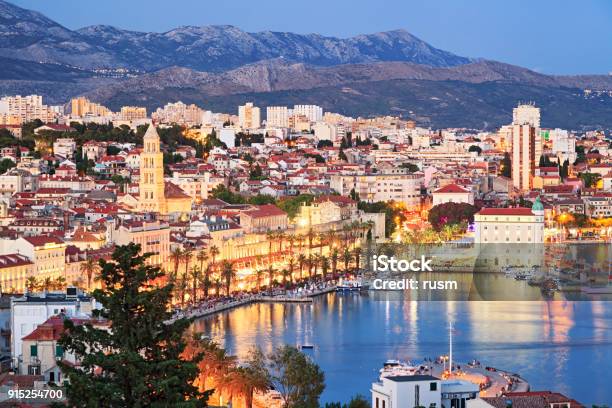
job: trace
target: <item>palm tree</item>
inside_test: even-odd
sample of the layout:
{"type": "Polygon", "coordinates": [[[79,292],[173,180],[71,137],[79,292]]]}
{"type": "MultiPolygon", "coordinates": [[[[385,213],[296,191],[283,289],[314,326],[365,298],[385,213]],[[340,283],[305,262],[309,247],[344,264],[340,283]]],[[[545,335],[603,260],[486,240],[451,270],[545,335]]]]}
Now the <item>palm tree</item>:
{"type": "Polygon", "coordinates": [[[297,259],[299,267],[299,272],[300,280],[304,279],[303,278],[303,268],[307,260],[306,256],[302,253],[300,253],[297,259]]]}
{"type": "Polygon", "coordinates": [[[207,390],[206,381],[209,377],[212,379],[215,385],[221,382],[231,368],[235,367],[236,357],[228,355],[224,349],[218,346],[218,344],[209,339],[193,339],[189,344],[189,348],[193,349],[193,354],[204,354],[198,365],[200,374],[199,378],[202,390],[207,390]]]}
{"type": "Polygon", "coordinates": [[[201,278],[202,272],[202,270],[196,265],[195,265],[191,268],[192,288],[192,302],[194,305],[197,301],[197,290],[198,284],[201,278]]]}
{"type": "Polygon", "coordinates": [[[298,245],[300,253],[301,253],[303,249],[303,245],[305,240],[305,236],[302,234],[298,234],[297,233],[296,238],[298,245]]]}
{"type": "Polygon", "coordinates": [[[183,251],[183,259],[185,263],[185,268],[184,275],[187,276],[188,276],[189,266],[191,260],[193,256],[193,250],[190,248],[188,248],[183,251]]]}
{"type": "Polygon", "coordinates": [[[277,232],[276,236],[278,243],[278,251],[282,256],[283,246],[283,242],[287,235],[284,232],[280,231],[278,232],[277,232]]]}
{"type": "Polygon", "coordinates": [[[342,259],[343,257],[344,267],[344,272],[347,273],[348,271],[349,264],[351,259],[351,254],[348,248],[349,247],[346,247],[343,252],[342,259]]]}
{"type": "Polygon", "coordinates": [[[356,270],[359,270],[360,266],[360,265],[361,247],[356,247],[353,252],[354,255],[355,265],[356,270]]]}
{"type": "Polygon", "coordinates": [[[273,231],[269,230],[266,234],[266,238],[268,242],[268,263],[271,264],[272,262],[273,244],[276,238],[276,233],[273,231]]]}
{"type": "Polygon", "coordinates": [[[235,271],[233,263],[227,260],[224,260],[221,266],[221,270],[222,276],[225,281],[226,290],[226,294],[229,298],[231,283],[235,279],[236,275],[236,271],[235,271]]]}
{"type": "Polygon", "coordinates": [[[196,259],[199,263],[200,271],[202,271],[204,270],[204,266],[203,265],[208,259],[208,255],[205,249],[201,249],[197,254],[196,259]]]}
{"type": "Polygon", "coordinates": [[[224,386],[228,388],[231,394],[236,394],[240,395],[244,398],[246,408],[253,408],[253,399],[255,391],[266,392],[271,388],[271,383],[269,375],[263,363],[255,362],[256,363],[248,362],[243,366],[239,366],[231,369],[225,377],[224,386]]]}
{"type": "Polygon", "coordinates": [[[180,261],[183,259],[183,252],[181,248],[179,247],[175,247],[170,253],[170,257],[174,262],[174,269],[173,276],[176,278],[178,275],[178,270],[180,261]]]}
{"type": "Polygon", "coordinates": [[[308,242],[309,255],[312,251],[312,246],[315,235],[315,232],[311,229],[309,229],[306,234],[306,238],[308,242]]]}
{"type": "Polygon", "coordinates": [[[40,285],[40,284],[34,276],[31,276],[27,278],[25,282],[25,286],[28,292],[31,293],[35,291],[40,285]]]}
{"type": "Polygon", "coordinates": [[[276,275],[276,271],[274,268],[272,264],[269,264],[267,272],[268,272],[269,290],[271,293],[274,277],[275,273],[276,275]]]}
{"type": "Polygon", "coordinates": [[[321,272],[323,277],[325,278],[327,275],[329,269],[330,263],[328,257],[324,256],[321,256],[320,258],[321,272]]]}
{"type": "Polygon", "coordinates": [[[189,286],[188,278],[189,280],[189,278],[187,274],[183,274],[180,278],[177,279],[177,286],[176,286],[180,300],[181,309],[182,308],[184,307],[186,291],[189,286]]]}
{"type": "Polygon", "coordinates": [[[262,279],[264,272],[265,274],[265,270],[260,269],[256,269],[255,271],[256,281],[256,285],[258,293],[260,291],[261,283],[261,277],[262,279]]]}
{"type": "Polygon", "coordinates": [[[342,238],[344,246],[347,247],[349,246],[349,243],[351,239],[351,226],[348,224],[344,224],[342,228],[342,238]]]}
{"type": "Polygon", "coordinates": [[[331,262],[332,278],[335,279],[337,278],[337,265],[339,256],[338,251],[335,247],[332,251],[331,256],[331,262]]]}
{"type": "Polygon", "coordinates": [[[320,232],[322,233],[317,234],[317,235],[319,242],[319,256],[322,256],[323,254],[323,246],[325,245],[326,237],[327,239],[326,233],[320,232]]]}
{"type": "Polygon", "coordinates": [[[98,268],[98,264],[97,263],[93,258],[89,257],[85,262],[80,265],[80,271],[86,275],[87,279],[87,287],[88,291],[90,291],[93,278],[93,277],[96,272],[98,268]]]}
{"type": "Polygon", "coordinates": [[[51,285],[54,290],[62,290],[66,288],[66,280],[63,276],[59,276],[61,277],[58,277],[53,281],[51,285]]]}
{"type": "Polygon", "coordinates": [[[221,279],[217,278],[216,278],[214,282],[215,288],[215,290],[217,297],[220,297],[222,285],[222,283],[221,279]]]}
{"type": "Polygon", "coordinates": [[[296,236],[294,234],[290,234],[287,236],[287,240],[289,244],[290,254],[293,255],[294,244],[296,240],[296,236]]]}
{"type": "Polygon", "coordinates": [[[290,274],[289,270],[286,268],[285,268],[281,270],[281,274],[283,279],[283,285],[286,289],[287,285],[287,281],[290,274]]]}
{"type": "Polygon", "coordinates": [[[330,253],[335,243],[337,238],[337,234],[335,230],[333,229],[329,230],[328,230],[325,237],[330,253]]]}
{"type": "Polygon", "coordinates": [[[211,286],[211,266],[210,264],[204,269],[203,274],[203,278],[201,282],[202,286],[204,290],[204,298],[208,298],[209,294],[209,290],[211,286]]]}
{"type": "Polygon", "coordinates": [[[290,283],[293,284],[293,274],[295,267],[295,260],[292,255],[290,257],[287,261],[287,268],[289,272],[290,283]]]}
{"type": "Polygon", "coordinates": [[[40,284],[40,289],[43,291],[47,292],[52,287],[53,283],[50,277],[46,277],[40,284]]]}
{"type": "Polygon", "coordinates": [[[216,258],[220,253],[219,249],[214,245],[211,245],[210,249],[209,247],[209,254],[211,258],[211,265],[213,269],[214,269],[216,261],[216,258]]]}
{"type": "Polygon", "coordinates": [[[319,255],[314,255],[310,260],[310,264],[312,267],[314,276],[318,275],[317,274],[317,269],[320,262],[321,256],[319,255]]]}

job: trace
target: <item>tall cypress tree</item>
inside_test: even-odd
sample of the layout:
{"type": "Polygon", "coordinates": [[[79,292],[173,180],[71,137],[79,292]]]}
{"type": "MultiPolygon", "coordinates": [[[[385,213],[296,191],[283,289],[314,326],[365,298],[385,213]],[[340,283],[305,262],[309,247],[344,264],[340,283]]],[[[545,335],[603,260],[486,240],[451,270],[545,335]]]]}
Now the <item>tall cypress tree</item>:
{"type": "Polygon", "coordinates": [[[111,261],[100,260],[102,288],[95,290],[92,295],[104,308],[95,312],[95,317],[109,320],[110,326],[108,330],[95,327],[91,324],[75,325],[69,318],[65,322],[65,331],[59,342],[66,351],[74,354],[80,363],[77,367],[59,363],[69,382],[66,386],[67,405],[71,407],[205,407],[210,392],[202,393],[192,384],[198,374],[197,365],[203,355],[186,358],[183,353],[186,345],[184,334],[190,323],[189,319],[179,319],[169,323],[171,317],[170,306],[172,285],[159,285],[164,273],[157,267],[150,266],[145,263],[150,254],[140,255],[140,245],[132,243],[115,248],[111,261]]]}

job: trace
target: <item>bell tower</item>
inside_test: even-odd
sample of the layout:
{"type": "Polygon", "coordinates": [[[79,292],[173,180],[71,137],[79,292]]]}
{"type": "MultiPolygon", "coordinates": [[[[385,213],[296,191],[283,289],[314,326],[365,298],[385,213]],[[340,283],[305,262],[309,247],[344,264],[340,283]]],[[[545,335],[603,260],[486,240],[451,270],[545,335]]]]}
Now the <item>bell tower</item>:
{"type": "Polygon", "coordinates": [[[147,212],[156,212],[162,214],[167,214],[167,204],[164,192],[164,177],[163,154],[160,149],[160,138],[153,124],[150,124],[143,138],[143,150],[140,156],[139,206],[139,210],[147,212]]]}

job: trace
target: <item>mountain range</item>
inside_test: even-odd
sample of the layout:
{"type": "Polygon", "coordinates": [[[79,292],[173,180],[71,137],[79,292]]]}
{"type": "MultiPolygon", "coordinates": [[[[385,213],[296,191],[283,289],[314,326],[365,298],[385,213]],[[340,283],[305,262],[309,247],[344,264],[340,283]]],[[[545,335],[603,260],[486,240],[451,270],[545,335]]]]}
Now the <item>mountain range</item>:
{"type": "Polygon", "coordinates": [[[151,109],[176,100],[196,103],[208,109],[234,112],[238,103],[250,100],[262,106],[299,103],[317,103],[325,109],[352,115],[397,114],[416,119],[425,125],[488,128],[507,123],[513,106],[519,101],[535,101],[543,109],[543,125],[581,129],[597,127],[612,128],[612,95],[612,75],[566,76],[545,75],[523,68],[498,62],[464,57],[435,48],[404,30],[384,32],[343,39],[312,34],[306,35],[276,32],[247,33],[233,26],[180,27],[164,33],[135,32],[102,25],[70,30],[37,12],[26,10],[0,0],[0,94],[39,93],[50,103],[64,103],[72,96],[85,95],[114,109],[126,104],[141,105],[151,109]],[[589,95],[585,89],[600,91],[589,95]]]}

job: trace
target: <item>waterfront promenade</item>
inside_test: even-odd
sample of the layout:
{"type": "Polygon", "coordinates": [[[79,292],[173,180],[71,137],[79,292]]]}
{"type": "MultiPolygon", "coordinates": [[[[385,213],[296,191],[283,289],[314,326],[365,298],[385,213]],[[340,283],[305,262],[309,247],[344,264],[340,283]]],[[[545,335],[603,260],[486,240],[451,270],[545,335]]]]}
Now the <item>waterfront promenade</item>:
{"type": "Polygon", "coordinates": [[[313,298],[336,290],[336,283],[331,281],[314,284],[310,284],[290,291],[282,290],[278,290],[271,293],[248,294],[229,297],[230,298],[215,299],[202,303],[196,307],[192,307],[182,311],[177,312],[170,321],[182,318],[198,318],[212,315],[239,307],[258,302],[269,303],[312,303],[313,298]]]}

